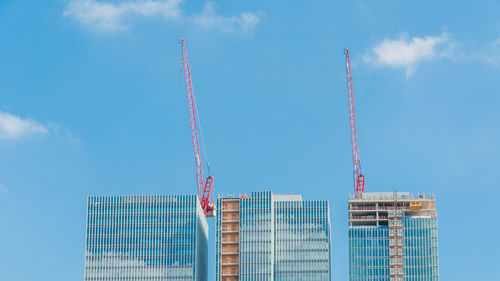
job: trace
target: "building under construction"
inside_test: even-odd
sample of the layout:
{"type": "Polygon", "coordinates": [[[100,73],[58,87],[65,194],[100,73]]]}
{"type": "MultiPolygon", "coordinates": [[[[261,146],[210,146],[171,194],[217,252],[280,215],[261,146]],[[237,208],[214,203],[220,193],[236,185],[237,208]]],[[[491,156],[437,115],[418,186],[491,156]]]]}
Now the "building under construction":
{"type": "Polygon", "coordinates": [[[375,193],[363,193],[356,198],[355,196],[349,199],[349,254],[350,280],[357,280],[418,281],[416,280],[435,281],[439,280],[438,249],[437,216],[435,205],[435,199],[433,195],[418,195],[414,196],[406,192],[379,192],[375,193]]]}
{"type": "Polygon", "coordinates": [[[219,195],[217,199],[216,234],[216,281],[270,281],[277,280],[300,281],[331,281],[330,228],[329,205],[327,200],[303,201],[301,195],[285,195],[273,194],[269,191],[252,192],[249,196],[219,195]]]}
{"type": "Polygon", "coordinates": [[[349,200],[349,272],[350,280],[363,281],[373,280],[386,281],[439,281],[438,253],[437,216],[434,196],[419,195],[414,197],[408,193],[388,192],[365,193],[365,176],[361,170],[355,113],[353,83],[349,50],[345,49],[346,70],[350,125],[352,151],[354,194],[349,200]]]}

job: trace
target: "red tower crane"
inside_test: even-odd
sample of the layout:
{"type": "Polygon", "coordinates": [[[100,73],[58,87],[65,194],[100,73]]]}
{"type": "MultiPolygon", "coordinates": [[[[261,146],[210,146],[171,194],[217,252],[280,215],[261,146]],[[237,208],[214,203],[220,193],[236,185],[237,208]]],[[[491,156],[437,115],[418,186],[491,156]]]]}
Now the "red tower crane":
{"type": "Polygon", "coordinates": [[[360,161],[358,147],[357,133],[355,115],[355,113],[353,87],[351,67],[349,51],[348,49],[345,50],[346,60],[346,64],[347,86],[349,106],[350,125],[351,141],[352,146],[353,168],[353,176],[354,182],[355,198],[358,198],[365,190],[365,177],[361,171],[360,166],[360,161]]]}
{"type": "MultiPolygon", "coordinates": [[[[182,53],[182,66],[184,73],[188,105],[193,147],[196,170],[196,178],[198,193],[200,200],[201,206],[206,217],[211,217],[215,216],[215,205],[210,202],[210,196],[215,178],[210,173],[204,182],[202,165],[198,137],[198,128],[199,122],[197,119],[197,107],[195,97],[193,93],[190,69],[184,39],[181,37],[182,53]]],[[[206,158],[206,153],[200,126],[200,134],[202,141],[205,156],[206,158]]],[[[208,168],[208,158],[206,162],[208,168]]]]}

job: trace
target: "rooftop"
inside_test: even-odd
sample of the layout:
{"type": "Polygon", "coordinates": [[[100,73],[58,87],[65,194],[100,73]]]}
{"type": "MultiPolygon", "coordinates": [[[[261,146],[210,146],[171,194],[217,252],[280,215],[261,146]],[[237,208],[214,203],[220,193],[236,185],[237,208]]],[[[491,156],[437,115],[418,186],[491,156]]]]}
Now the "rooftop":
{"type": "Polygon", "coordinates": [[[435,199],[435,194],[413,194],[409,192],[399,192],[395,191],[393,192],[368,192],[362,193],[360,198],[355,198],[355,196],[351,194],[349,196],[349,200],[361,200],[359,201],[366,200],[400,200],[423,199],[435,199]]]}
{"type": "MultiPolygon", "coordinates": [[[[269,192],[270,196],[272,196],[273,200],[276,201],[303,201],[301,195],[299,194],[277,193],[275,193],[269,192]]],[[[250,195],[245,194],[225,193],[221,193],[217,194],[217,198],[232,199],[237,199],[252,198],[252,197],[261,195],[261,192],[257,192],[253,191],[250,195]]]]}

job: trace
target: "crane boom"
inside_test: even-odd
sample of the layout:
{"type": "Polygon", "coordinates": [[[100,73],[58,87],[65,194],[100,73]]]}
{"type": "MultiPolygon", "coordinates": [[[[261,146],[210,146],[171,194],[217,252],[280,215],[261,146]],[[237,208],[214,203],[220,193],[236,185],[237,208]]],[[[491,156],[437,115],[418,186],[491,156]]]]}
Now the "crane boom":
{"type": "Polygon", "coordinates": [[[355,198],[358,198],[365,190],[365,177],[362,173],[360,169],[360,162],[358,146],[357,134],[355,114],[354,100],[353,85],[351,67],[349,51],[348,49],[345,50],[346,60],[346,64],[347,86],[349,106],[350,128],[352,149],[353,167],[353,178],[354,182],[355,198]]]}
{"type": "Polygon", "coordinates": [[[215,205],[210,202],[210,195],[213,185],[214,180],[213,176],[209,174],[204,184],[204,179],[199,145],[198,136],[198,121],[196,115],[197,112],[196,107],[196,101],[193,93],[190,69],[184,39],[181,37],[182,53],[182,65],[184,73],[185,82],[188,105],[191,131],[196,171],[196,176],[197,190],[201,206],[206,216],[214,216],[215,205]]]}

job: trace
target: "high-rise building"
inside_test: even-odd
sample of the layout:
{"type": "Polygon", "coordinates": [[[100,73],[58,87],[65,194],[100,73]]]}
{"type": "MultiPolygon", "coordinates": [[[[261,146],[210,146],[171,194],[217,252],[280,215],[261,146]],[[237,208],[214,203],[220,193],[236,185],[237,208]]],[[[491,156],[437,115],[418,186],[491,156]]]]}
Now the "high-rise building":
{"type": "Polygon", "coordinates": [[[439,281],[438,247],[437,216],[435,205],[435,199],[433,195],[419,195],[413,196],[406,192],[381,192],[379,193],[364,193],[358,198],[349,198],[349,256],[350,280],[360,281],[369,280],[392,281],[439,281]]]}
{"type": "Polygon", "coordinates": [[[84,281],[118,280],[122,281],[151,280],[207,281],[207,255],[208,227],[205,217],[197,196],[193,195],[176,195],[172,196],[92,196],[87,199],[87,218],[84,281]]]}
{"type": "Polygon", "coordinates": [[[269,191],[252,192],[249,196],[243,195],[238,196],[222,195],[217,196],[216,237],[216,281],[272,281],[276,280],[299,281],[331,281],[331,257],[330,253],[331,245],[329,207],[328,201],[324,200],[310,201],[303,201],[300,195],[285,195],[273,194],[269,191]]]}

